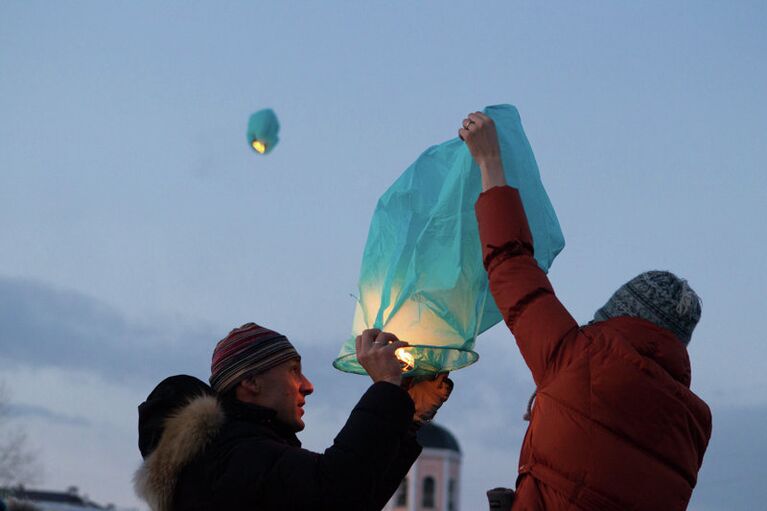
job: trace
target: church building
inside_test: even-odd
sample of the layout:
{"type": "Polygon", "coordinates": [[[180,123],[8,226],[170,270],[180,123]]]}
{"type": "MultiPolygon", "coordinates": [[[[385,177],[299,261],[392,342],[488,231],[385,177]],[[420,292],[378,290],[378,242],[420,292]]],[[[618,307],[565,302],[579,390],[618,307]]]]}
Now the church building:
{"type": "Polygon", "coordinates": [[[459,511],[461,452],[458,442],[448,430],[434,423],[428,423],[418,430],[418,441],[424,447],[422,452],[395,494],[384,509],[384,511],[459,511]]]}

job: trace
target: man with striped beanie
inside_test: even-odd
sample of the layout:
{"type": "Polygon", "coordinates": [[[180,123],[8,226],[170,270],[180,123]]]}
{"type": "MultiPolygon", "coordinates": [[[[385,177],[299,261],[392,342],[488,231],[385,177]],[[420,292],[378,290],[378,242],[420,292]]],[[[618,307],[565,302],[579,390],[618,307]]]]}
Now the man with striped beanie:
{"type": "Polygon", "coordinates": [[[322,509],[364,511],[380,510],[391,497],[422,450],[415,435],[419,423],[431,418],[450,393],[453,383],[444,375],[412,385],[403,385],[402,370],[394,350],[408,345],[389,333],[369,329],[357,338],[357,357],[373,381],[352,412],[331,446],[321,454],[302,449],[296,433],[304,429],[303,408],[314,387],[302,372],[300,354],[285,336],[253,322],[232,330],[214,349],[209,380],[212,390],[205,390],[205,384],[190,377],[167,378],[150,396],[151,406],[143,405],[146,442],[140,441],[144,463],[135,478],[137,492],[156,511],[207,510],[250,511],[322,509]]]}
{"type": "Polygon", "coordinates": [[[276,418],[296,432],[304,430],[304,424],[302,419],[305,396],[313,392],[313,385],[300,371],[300,356],[288,339],[283,335],[254,323],[248,323],[238,328],[234,329],[216,345],[212,356],[210,383],[214,390],[220,394],[238,400],[263,406],[277,412],[276,418]],[[289,389],[290,399],[284,398],[289,389]]]}

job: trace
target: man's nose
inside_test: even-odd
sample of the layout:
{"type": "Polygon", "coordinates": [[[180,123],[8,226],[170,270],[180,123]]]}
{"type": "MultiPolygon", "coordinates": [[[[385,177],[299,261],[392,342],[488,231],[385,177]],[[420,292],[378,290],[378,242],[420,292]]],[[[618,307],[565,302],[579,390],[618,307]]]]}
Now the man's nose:
{"type": "Polygon", "coordinates": [[[303,383],[302,381],[301,391],[303,395],[308,395],[313,393],[314,389],[313,385],[309,379],[305,376],[303,376],[303,383]]]}

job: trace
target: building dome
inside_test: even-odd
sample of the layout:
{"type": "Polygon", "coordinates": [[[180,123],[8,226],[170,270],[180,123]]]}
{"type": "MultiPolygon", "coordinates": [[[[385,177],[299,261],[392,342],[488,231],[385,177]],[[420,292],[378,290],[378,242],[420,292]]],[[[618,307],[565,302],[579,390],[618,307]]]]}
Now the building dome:
{"type": "Polygon", "coordinates": [[[424,448],[445,449],[455,451],[453,452],[461,453],[459,445],[455,437],[446,429],[432,422],[423,425],[417,432],[417,440],[424,448]]]}
{"type": "Polygon", "coordinates": [[[393,496],[384,508],[385,511],[459,511],[461,464],[462,454],[456,438],[445,428],[433,423],[426,423],[417,431],[417,439],[423,450],[393,496]]]}

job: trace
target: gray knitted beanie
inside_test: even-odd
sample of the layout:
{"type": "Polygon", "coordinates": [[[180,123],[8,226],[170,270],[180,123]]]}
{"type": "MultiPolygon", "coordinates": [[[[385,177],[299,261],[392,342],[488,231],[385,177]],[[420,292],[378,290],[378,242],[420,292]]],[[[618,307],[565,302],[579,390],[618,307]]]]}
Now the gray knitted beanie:
{"type": "Polygon", "coordinates": [[[594,321],[601,321],[620,316],[628,316],[642,318],[671,331],[680,339],[685,346],[690,342],[692,333],[701,315],[701,302],[699,297],[689,286],[686,280],[682,279],[667,271],[649,271],[639,275],[618,289],[603,307],[595,313],[594,321]]]}

